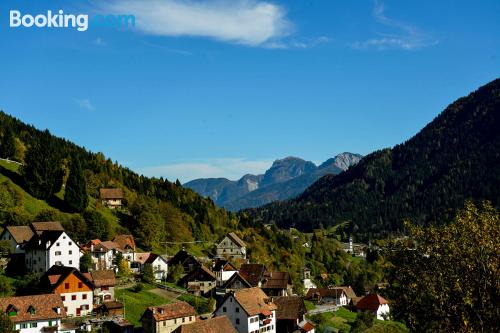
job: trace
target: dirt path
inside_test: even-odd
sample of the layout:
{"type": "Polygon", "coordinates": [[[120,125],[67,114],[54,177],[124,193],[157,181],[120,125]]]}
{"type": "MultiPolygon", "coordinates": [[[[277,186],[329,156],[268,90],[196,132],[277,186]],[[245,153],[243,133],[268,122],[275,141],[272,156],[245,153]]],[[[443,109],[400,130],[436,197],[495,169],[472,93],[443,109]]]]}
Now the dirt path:
{"type": "Polygon", "coordinates": [[[178,297],[182,294],[171,291],[159,288],[156,288],[148,291],[150,292],[160,296],[168,299],[172,301],[173,302],[178,302],[177,297],[178,297]]]}

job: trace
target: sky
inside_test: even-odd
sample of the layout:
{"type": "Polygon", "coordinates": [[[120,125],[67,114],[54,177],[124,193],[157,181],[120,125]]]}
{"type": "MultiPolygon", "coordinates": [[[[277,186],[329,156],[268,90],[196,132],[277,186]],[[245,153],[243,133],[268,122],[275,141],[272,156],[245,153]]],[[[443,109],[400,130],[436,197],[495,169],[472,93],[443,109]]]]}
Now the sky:
{"type": "Polygon", "coordinates": [[[500,1],[427,1],[253,0],[31,1],[0,1],[0,109],[41,129],[47,129],[92,151],[99,152],[142,174],[186,181],[202,177],[224,177],[236,179],[247,173],[263,173],[278,157],[295,156],[319,163],[344,151],[365,154],[403,142],[415,134],[452,102],[499,76],[500,64],[500,1]],[[47,14],[48,10],[78,15],[85,14],[91,18],[87,31],[78,31],[77,27],[10,27],[11,10],[24,15],[47,14]],[[135,26],[100,26],[93,23],[97,15],[135,15],[135,26]]]}

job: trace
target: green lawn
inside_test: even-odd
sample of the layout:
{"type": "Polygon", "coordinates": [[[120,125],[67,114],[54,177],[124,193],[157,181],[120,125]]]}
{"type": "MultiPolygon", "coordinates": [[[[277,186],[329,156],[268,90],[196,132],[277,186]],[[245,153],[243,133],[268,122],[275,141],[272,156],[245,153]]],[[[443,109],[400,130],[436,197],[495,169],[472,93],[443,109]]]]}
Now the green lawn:
{"type": "Polygon", "coordinates": [[[306,308],[307,312],[308,311],[315,309],[316,307],[314,303],[310,301],[306,300],[304,300],[304,304],[306,308]]]}
{"type": "Polygon", "coordinates": [[[137,293],[130,289],[117,289],[115,292],[115,296],[117,300],[125,304],[125,313],[126,319],[136,326],[140,326],[140,319],[145,310],[148,306],[152,306],[165,304],[170,303],[170,300],[153,293],[150,290],[154,288],[153,286],[149,285],[145,285],[144,289],[137,293]]]}

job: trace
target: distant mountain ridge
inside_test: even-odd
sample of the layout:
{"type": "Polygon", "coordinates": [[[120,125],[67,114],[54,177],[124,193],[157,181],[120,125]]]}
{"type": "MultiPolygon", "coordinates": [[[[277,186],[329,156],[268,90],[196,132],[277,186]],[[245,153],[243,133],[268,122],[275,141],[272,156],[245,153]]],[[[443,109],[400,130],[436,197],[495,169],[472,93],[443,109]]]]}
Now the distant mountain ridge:
{"type": "Polygon", "coordinates": [[[271,204],[246,211],[258,223],[274,223],[283,228],[293,227],[305,231],[333,226],[349,221],[346,231],[364,239],[384,237],[391,233],[404,233],[404,221],[408,220],[421,225],[433,224],[440,225],[452,220],[458,210],[462,209],[466,200],[482,201],[488,199],[496,208],[500,207],[500,79],[496,79],[466,96],[456,100],[412,138],[394,147],[376,151],[366,156],[355,166],[342,173],[323,177],[294,199],[271,204]]]}
{"type": "Polygon", "coordinates": [[[254,175],[248,174],[236,181],[232,181],[225,178],[216,178],[198,179],[185,183],[183,186],[191,189],[203,196],[211,198],[217,205],[232,211],[236,211],[245,208],[257,207],[278,200],[283,200],[291,198],[301,193],[309,186],[326,174],[337,174],[358,163],[362,155],[346,152],[334,157],[317,166],[312,162],[296,157],[288,157],[276,160],[264,174],[254,175]]]}

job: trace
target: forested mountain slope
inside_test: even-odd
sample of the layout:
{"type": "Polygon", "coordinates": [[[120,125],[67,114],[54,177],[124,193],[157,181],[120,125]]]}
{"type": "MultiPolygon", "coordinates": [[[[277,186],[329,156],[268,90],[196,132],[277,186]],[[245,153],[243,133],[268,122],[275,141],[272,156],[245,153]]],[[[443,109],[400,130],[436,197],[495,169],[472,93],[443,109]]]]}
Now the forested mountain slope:
{"type": "Polygon", "coordinates": [[[500,203],[500,78],[449,105],[443,112],[411,139],[393,148],[377,151],[365,157],[355,166],[336,176],[327,175],[315,183],[296,199],[270,204],[261,208],[246,211],[261,223],[275,223],[283,228],[292,226],[305,230],[334,225],[350,220],[350,230],[365,238],[403,231],[403,220],[408,219],[419,224],[440,224],[451,219],[457,210],[462,207],[466,199],[489,200],[498,207],[500,203]]]}

